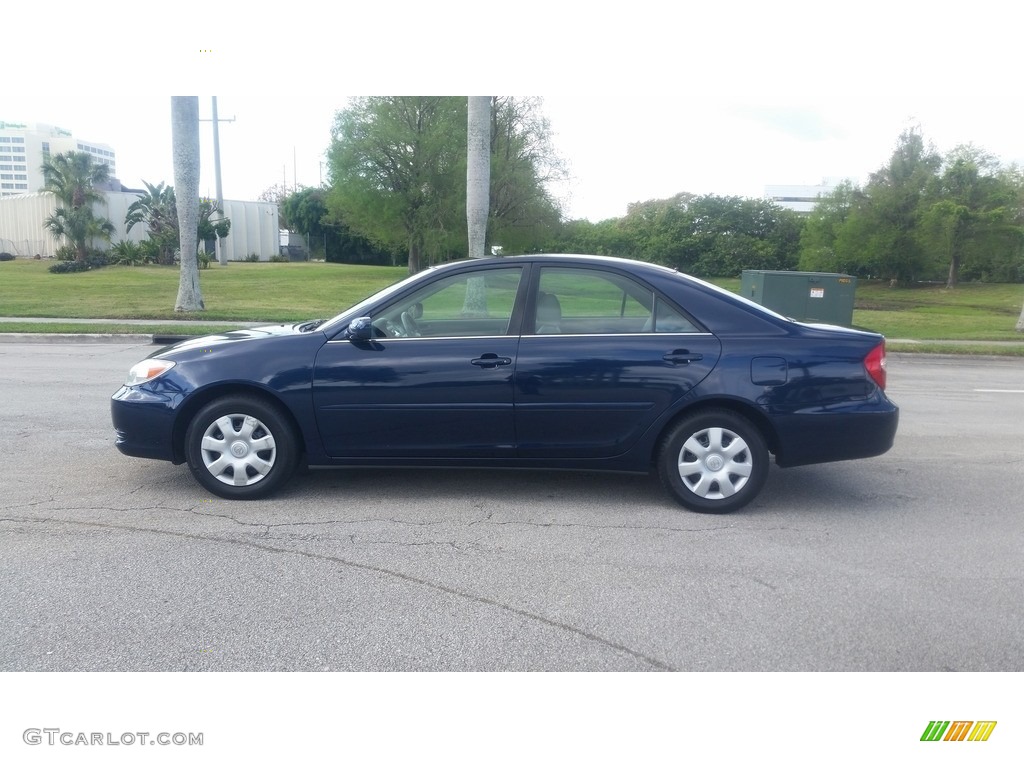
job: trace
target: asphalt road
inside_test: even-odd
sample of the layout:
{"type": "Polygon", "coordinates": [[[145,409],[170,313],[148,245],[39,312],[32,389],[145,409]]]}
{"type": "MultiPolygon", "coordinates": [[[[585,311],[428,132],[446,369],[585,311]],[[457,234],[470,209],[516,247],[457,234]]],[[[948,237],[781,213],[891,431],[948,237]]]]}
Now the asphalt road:
{"type": "Polygon", "coordinates": [[[714,517],[687,512],[670,501],[654,478],[570,473],[466,471],[319,471],[296,479],[276,499],[243,503],[209,497],[183,467],[121,456],[114,448],[107,401],[131,364],[151,351],[142,344],[0,344],[0,415],[5,453],[0,495],[0,671],[309,670],[876,670],[1024,670],[1024,513],[1024,361],[891,355],[889,393],[903,409],[896,447],[883,458],[771,472],[760,499],[739,513],[714,517]]]}

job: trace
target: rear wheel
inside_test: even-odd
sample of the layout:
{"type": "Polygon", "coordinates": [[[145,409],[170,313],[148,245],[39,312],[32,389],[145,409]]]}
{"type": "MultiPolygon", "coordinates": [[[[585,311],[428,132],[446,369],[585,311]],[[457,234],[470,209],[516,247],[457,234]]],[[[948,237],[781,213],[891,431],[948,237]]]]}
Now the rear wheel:
{"type": "Polygon", "coordinates": [[[702,411],[684,418],[667,433],[660,446],[657,460],[658,472],[664,486],[681,504],[695,511],[714,513],[730,512],[743,507],[755,498],[766,480],[769,460],[765,441],[759,430],[748,420],[731,411],[715,409],[702,411]]]}
{"type": "Polygon", "coordinates": [[[206,405],[195,415],[186,433],[185,442],[188,465],[195,478],[209,491],[224,498],[237,499],[256,499],[269,495],[289,479],[295,468],[298,456],[298,440],[290,423],[280,408],[262,399],[249,396],[232,396],[218,399],[206,405]]]}

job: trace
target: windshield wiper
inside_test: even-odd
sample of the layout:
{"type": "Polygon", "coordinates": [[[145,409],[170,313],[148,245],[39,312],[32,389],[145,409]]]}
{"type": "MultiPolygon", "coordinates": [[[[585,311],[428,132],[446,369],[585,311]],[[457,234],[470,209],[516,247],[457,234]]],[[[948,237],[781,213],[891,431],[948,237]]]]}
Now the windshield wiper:
{"type": "Polygon", "coordinates": [[[317,328],[326,321],[323,319],[316,319],[298,325],[297,328],[299,332],[309,332],[317,328]]]}

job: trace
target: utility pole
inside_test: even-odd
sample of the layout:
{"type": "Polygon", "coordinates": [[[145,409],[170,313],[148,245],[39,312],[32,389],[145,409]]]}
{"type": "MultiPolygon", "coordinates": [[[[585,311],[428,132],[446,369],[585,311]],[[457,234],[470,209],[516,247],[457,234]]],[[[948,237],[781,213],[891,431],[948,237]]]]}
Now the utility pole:
{"type": "MultiPolygon", "coordinates": [[[[222,217],[223,215],[224,205],[222,188],[219,141],[219,122],[235,122],[235,117],[222,120],[218,118],[217,97],[212,96],[212,111],[213,137],[216,196],[216,207],[222,217]]],[[[215,241],[215,249],[219,264],[223,266],[227,265],[227,256],[222,247],[219,236],[215,241]]]]}

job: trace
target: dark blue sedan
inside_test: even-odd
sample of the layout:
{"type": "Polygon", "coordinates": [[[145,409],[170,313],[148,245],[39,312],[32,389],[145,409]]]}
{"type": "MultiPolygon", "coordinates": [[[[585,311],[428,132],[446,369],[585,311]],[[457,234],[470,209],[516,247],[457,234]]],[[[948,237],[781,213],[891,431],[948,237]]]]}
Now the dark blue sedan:
{"type": "Polygon", "coordinates": [[[229,499],[255,499],[279,489],[299,466],[389,466],[512,467],[657,472],[667,491],[686,507],[703,512],[730,512],[750,502],[764,485],[771,453],[781,467],[877,456],[893,446],[899,410],[885,395],[885,338],[870,332],[795,322],[712,285],[657,265],[604,257],[544,255],[465,261],[428,269],[386,289],[329,320],[234,331],[174,344],[135,365],[111,401],[117,448],[126,455],[184,463],[207,490],[229,499]]]}

